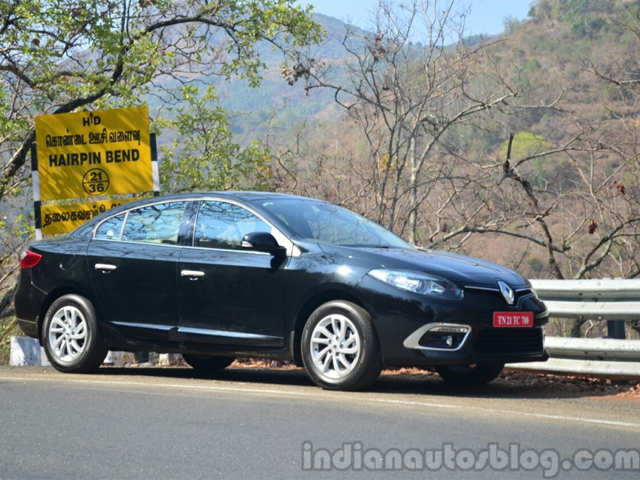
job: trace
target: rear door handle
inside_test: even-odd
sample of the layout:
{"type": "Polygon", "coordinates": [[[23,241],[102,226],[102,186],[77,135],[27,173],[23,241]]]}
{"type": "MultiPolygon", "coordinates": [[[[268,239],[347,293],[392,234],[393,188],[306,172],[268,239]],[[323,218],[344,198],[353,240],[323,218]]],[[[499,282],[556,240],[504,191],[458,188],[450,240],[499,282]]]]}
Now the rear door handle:
{"type": "Polygon", "coordinates": [[[190,270],[181,270],[181,272],[180,273],[182,277],[187,277],[193,280],[200,278],[205,276],[205,273],[202,271],[190,270]]]}
{"type": "Polygon", "coordinates": [[[95,269],[106,273],[107,272],[115,271],[117,268],[117,266],[112,264],[98,263],[96,263],[94,267],[95,269]]]}

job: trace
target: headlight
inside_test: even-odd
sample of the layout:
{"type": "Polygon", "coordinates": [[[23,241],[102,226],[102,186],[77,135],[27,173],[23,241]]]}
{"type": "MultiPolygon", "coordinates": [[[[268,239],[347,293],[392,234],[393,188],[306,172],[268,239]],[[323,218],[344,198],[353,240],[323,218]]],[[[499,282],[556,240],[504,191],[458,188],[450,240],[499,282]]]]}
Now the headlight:
{"type": "Polygon", "coordinates": [[[462,299],[464,295],[463,290],[458,287],[453,283],[445,279],[418,272],[404,271],[395,271],[383,269],[374,269],[369,272],[369,275],[383,282],[400,289],[420,294],[452,299],[462,299]]]}

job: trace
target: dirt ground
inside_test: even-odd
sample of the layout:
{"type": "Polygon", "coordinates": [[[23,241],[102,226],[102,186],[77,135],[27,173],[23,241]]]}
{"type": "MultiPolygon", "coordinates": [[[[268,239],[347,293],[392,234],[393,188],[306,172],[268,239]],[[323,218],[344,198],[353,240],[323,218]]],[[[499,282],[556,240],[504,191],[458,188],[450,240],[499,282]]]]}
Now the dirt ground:
{"type": "MultiPolygon", "coordinates": [[[[630,398],[640,400],[640,381],[636,380],[600,378],[596,377],[527,372],[506,368],[495,382],[508,385],[561,391],[565,395],[574,394],[584,396],[612,396],[630,398]]],[[[272,361],[263,361],[243,360],[232,363],[231,368],[252,368],[288,370],[299,369],[295,365],[272,361]]],[[[400,375],[410,378],[418,379],[427,376],[438,376],[435,371],[425,370],[416,368],[384,369],[381,375],[400,375]]]]}

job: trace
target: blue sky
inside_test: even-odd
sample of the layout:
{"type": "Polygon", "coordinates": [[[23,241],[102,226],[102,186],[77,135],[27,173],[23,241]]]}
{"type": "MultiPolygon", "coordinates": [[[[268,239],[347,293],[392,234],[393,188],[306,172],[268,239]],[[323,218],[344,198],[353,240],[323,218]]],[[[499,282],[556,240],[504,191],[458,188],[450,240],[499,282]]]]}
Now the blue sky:
{"type": "MultiPolygon", "coordinates": [[[[491,34],[502,33],[504,25],[503,21],[505,17],[510,16],[521,20],[526,18],[532,0],[459,0],[459,6],[470,6],[470,15],[467,21],[466,35],[485,33],[491,34]]],[[[300,3],[305,4],[312,3],[316,12],[328,15],[353,24],[362,28],[371,27],[373,15],[379,0],[301,0],[300,3]]],[[[442,4],[446,2],[440,0],[442,4]]]]}

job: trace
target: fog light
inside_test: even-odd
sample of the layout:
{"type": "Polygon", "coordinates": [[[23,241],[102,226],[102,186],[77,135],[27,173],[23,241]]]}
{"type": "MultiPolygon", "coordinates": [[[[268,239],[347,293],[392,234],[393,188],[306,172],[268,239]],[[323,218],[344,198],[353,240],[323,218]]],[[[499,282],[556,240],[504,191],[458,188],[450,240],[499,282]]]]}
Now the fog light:
{"type": "Polygon", "coordinates": [[[467,333],[460,333],[446,332],[446,333],[434,331],[428,331],[419,339],[419,344],[421,347],[442,349],[449,349],[453,350],[459,346],[465,337],[467,333]]]}

